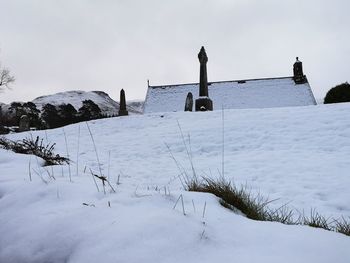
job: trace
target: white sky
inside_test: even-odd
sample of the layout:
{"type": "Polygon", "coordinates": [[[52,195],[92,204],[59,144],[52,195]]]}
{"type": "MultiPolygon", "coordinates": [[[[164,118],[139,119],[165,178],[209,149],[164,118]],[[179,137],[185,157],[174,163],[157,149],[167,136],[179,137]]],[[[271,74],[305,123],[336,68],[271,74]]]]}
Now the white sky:
{"type": "Polygon", "coordinates": [[[147,87],[147,78],[154,85],[197,82],[199,77],[199,63],[197,57],[200,47],[204,44],[209,58],[208,67],[208,81],[215,81],[267,77],[292,76],[292,65],[297,55],[304,63],[304,71],[308,78],[316,98],[323,98],[328,90],[335,85],[350,80],[350,37],[349,33],[350,19],[349,13],[350,2],[346,0],[325,1],[321,0],[211,0],[174,1],[162,0],[137,1],[133,0],[64,0],[0,0],[0,60],[4,66],[8,67],[17,79],[12,89],[0,94],[0,101],[8,103],[15,100],[27,101],[39,96],[69,90],[103,90],[113,98],[118,100],[120,88],[125,88],[127,99],[144,99],[147,87]]]}

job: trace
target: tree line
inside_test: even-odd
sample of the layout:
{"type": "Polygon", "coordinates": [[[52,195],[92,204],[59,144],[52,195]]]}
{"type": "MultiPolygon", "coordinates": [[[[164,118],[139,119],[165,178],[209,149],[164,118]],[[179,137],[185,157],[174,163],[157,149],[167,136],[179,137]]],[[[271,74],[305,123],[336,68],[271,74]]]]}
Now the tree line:
{"type": "Polygon", "coordinates": [[[30,123],[30,127],[37,129],[58,128],[69,124],[96,119],[111,117],[101,113],[101,110],[98,105],[91,100],[84,100],[81,107],[77,110],[70,103],[66,104],[61,104],[57,106],[48,103],[43,106],[41,112],[33,102],[20,103],[16,102],[11,103],[8,112],[2,112],[0,107],[1,126],[18,126],[21,116],[26,115],[28,118],[30,123]]]}

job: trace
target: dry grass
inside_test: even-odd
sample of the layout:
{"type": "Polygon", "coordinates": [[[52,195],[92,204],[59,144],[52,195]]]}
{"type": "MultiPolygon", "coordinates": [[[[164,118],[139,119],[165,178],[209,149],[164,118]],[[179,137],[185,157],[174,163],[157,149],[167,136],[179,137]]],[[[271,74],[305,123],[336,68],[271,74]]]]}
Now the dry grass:
{"type": "Polygon", "coordinates": [[[334,221],[335,223],[335,231],[346,235],[349,236],[350,236],[350,220],[347,221],[343,216],[342,218],[334,221]]]}
{"type": "Polygon", "coordinates": [[[187,191],[203,192],[210,193],[220,198],[219,202],[224,207],[236,212],[239,211],[251,219],[261,221],[269,221],[292,225],[305,225],[313,227],[341,233],[350,236],[350,222],[343,218],[340,220],[326,218],[318,213],[315,209],[311,210],[310,216],[305,216],[305,214],[299,215],[299,217],[295,219],[295,211],[290,209],[285,205],[284,205],[277,209],[269,209],[268,204],[272,202],[261,195],[254,195],[245,187],[238,188],[233,184],[223,178],[215,180],[207,178],[204,178],[201,182],[194,180],[187,182],[187,191]]]}
{"type": "Polygon", "coordinates": [[[0,147],[1,147],[7,150],[10,150],[16,153],[27,154],[32,154],[45,160],[45,166],[50,165],[56,165],[65,163],[69,164],[70,161],[69,158],[63,157],[57,154],[54,154],[54,150],[55,144],[44,144],[42,138],[41,140],[38,135],[35,140],[31,138],[24,139],[20,141],[12,141],[4,137],[0,137],[0,147]]]}

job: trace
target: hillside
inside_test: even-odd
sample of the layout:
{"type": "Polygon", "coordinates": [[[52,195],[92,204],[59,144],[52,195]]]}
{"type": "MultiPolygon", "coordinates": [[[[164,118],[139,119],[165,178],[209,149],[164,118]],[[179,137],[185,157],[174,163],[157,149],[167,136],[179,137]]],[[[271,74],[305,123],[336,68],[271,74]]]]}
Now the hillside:
{"type": "Polygon", "coordinates": [[[280,223],[254,221],[222,207],[214,195],[185,191],[181,182],[183,167],[191,176],[190,158],[198,175],[213,178],[223,176],[237,185],[246,185],[254,196],[259,193],[273,201],[268,206],[275,209],[284,205],[308,215],[312,209],[329,218],[350,218],[350,175],[350,120],[349,116],[350,103],[270,109],[231,110],[207,112],[188,112],[149,114],[97,120],[45,131],[11,134],[5,137],[16,140],[38,135],[48,143],[56,143],[55,152],[71,158],[71,165],[42,167],[43,161],[33,156],[17,154],[0,149],[0,262],[85,262],[241,262],[289,262],[348,263],[350,259],[350,236],[306,226],[285,225],[280,223]],[[98,190],[89,169],[95,174],[107,175],[116,193],[107,186],[105,195],[101,182],[97,179],[98,190]],[[176,202],[182,195],[183,201],[176,202]]]}
{"type": "MultiPolygon", "coordinates": [[[[95,102],[100,108],[103,114],[112,115],[117,115],[119,108],[119,103],[110,98],[108,94],[102,91],[88,91],[90,92],[82,91],[65,91],[67,92],[62,92],[50,95],[44,96],[39,97],[31,101],[36,104],[39,109],[44,105],[48,103],[55,105],[63,104],[64,103],[68,104],[69,103],[73,105],[77,111],[82,105],[82,101],[87,100],[91,100],[95,102]]],[[[128,111],[132,114],[136,114],[141,113],[132,107],[127,106],[128,111]]]]}
{"type": "MultiPolygon", "coordinates": [[[[88,91],[90,92],[82,91],[67,91],[49,95],[41,96],[31,101],[36,105],[39,110],[41,110],[43,106],[48,103],[57,106],[61,104],[66,104],[70,103],[77,110],[81,107],[84,100],[92,100],[100,107],[102,114],[107,115],[117,115],[119,108],[119,103],[110,98],[108,94],[102,91],[88,91]]],[[[130,115],[137,114],[141,114],[143,110],[143,101],[127,101],[127,108],[130,115]]],[[[3,112],[9,114],[9,110],[10,104],[5,104],[0,102],[1,107],[3,112]]]]}

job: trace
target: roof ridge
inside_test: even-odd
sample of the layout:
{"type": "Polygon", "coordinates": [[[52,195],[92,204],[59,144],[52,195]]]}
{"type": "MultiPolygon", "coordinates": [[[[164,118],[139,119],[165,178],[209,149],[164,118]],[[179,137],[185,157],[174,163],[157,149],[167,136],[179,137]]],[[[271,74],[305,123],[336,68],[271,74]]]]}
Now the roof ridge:
{"type": "MultiPolygon", "coordinates": [[[[287,77],[271,77],[263,78],[245,79],[229,80],[221,81],[217,81],[209,82],[208,80],[208,85],[218,83],[236,82],[256,81],[261,80],[267,80],[284,79],[288,79],[293,78],[293,76],[289,76],[287,77]]],[[[149,85],[150,88],[155,88],[175,86],[195,85],[199,85],[199,82],[195,82],[197,83],[186,83],[178,84],[160,85],[149,85]]]]}

